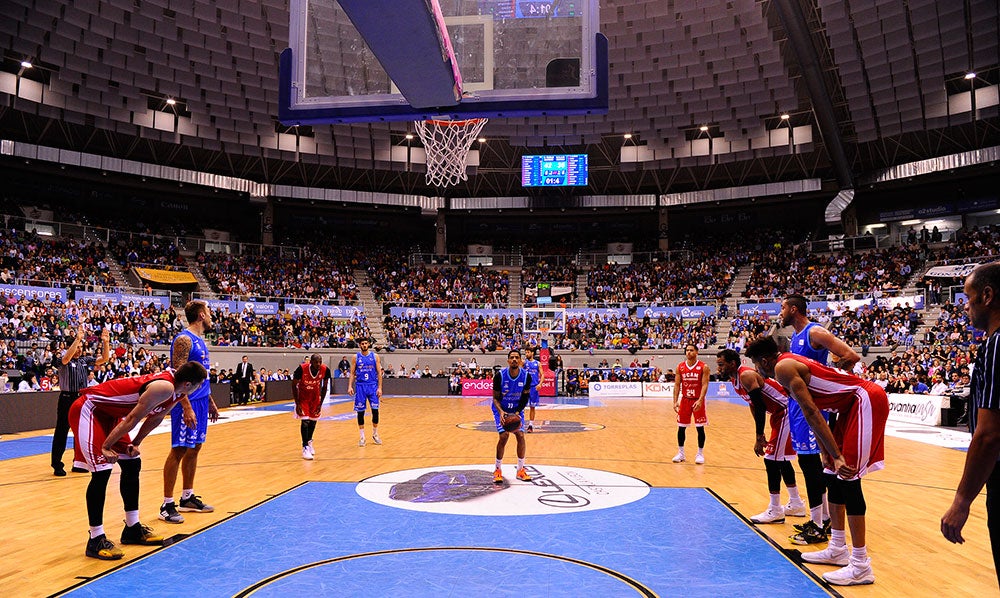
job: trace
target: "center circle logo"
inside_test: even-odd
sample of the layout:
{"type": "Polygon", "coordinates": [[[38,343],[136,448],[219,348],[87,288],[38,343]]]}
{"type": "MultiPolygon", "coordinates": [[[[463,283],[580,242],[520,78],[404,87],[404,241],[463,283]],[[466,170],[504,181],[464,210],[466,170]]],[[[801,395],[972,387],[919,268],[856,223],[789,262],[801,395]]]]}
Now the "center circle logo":
{"type": "Polygon", "coordinates": [[[413,469],[387,473],[363,480],[355,487],[358,495],[377,504],[409,510],[447,514],[489,516],[541,515],[589,511],[616,507],[642,499],[649,493],[649,486],[643,481],[616,473],[583,468],[542,465],[527,465],[526,470],[532,479],[527,482],[516,480],[513,463],[503,468],[504,480],[502,484],[493,484],[493,465],[477,464],[413,469]]]}

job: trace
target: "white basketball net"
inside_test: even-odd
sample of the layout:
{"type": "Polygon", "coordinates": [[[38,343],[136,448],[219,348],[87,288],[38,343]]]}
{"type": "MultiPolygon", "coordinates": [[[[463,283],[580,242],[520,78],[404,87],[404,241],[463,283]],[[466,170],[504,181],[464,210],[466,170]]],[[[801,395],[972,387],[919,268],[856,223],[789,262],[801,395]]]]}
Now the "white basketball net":
{"type": "Polygon", "coordinates": [[[441,188],[467,180],[467,157],[473,141],[478,137],[488,118],[447,121],[439,120],[415,121],[415,128],[422,141],[426,154],[426,180],[429,185],[441,188]]]}

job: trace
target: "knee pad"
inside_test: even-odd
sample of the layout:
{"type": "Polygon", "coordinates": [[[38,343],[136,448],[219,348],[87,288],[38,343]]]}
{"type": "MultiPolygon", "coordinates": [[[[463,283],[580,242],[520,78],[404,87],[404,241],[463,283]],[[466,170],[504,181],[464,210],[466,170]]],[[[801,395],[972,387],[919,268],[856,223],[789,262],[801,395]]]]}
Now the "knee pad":
{"type": "Polygon", "coordinates": [[[372,410],[372,421],[373,425],[377,425],[379,422],[379,410],[374,408],[372,410]]]}
{"type": "Polygon", "coordinates": [[[365,411],[362,410],[357,412],[357,421],[359,426],[364,426],[365,411]]]}

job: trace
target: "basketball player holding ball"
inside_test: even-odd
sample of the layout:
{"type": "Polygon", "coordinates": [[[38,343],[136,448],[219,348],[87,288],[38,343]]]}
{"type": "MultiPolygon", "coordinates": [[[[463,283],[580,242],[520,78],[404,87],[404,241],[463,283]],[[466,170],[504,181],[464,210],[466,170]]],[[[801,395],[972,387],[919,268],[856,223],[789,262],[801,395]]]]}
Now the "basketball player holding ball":
{"type": "Polygon", "coordinates": [[[515,436],[517,443],[517,479],[524,481],[532,481],[525,469],[526,440],[523,425],[523,411],[529,400],[531,386],[533,382],[529,373],[521,367],[521,355],[519,350],[513,349],[508,352],[507,361],[508,367],[497,372],[493,379],[493,397],[492,410],[497,431],[499,435],[496,451],[496,461],[494,475],[494,484],[503,484],[501,467],[506,445],[511,433],[515,436]]]}

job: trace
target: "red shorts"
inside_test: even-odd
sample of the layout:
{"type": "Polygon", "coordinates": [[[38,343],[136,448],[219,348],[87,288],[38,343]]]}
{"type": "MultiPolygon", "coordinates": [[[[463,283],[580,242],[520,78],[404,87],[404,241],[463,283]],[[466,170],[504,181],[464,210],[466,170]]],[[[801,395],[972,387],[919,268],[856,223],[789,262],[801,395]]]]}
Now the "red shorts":
{"type": "MultiPolygon", "coordinates": [[[[122,419],[97,410],[93,403],[86,400],[86,396],[81,396],[72,405],[69,412],[69,422],[74,435],[74,459],[73,466],[86,469],[93,472],[111,469],[114,465],[109,463],[102,452],[101,448],[107,436],[122,419]]],[[[131,442],[130,435],[126,434],[111,447],[119,455],[119,459],[131,459],[126,453],[126,448],[131,442]]]]}
{"type": "Polygon", "coordinates": [[[764,458],[776,461],[785,461],[797,456],[792,443],[790,432],[790,426],[786,410],[780,413],[774,413],[770,414],[770,420],[771,434],[767,445],[765,448],[765,454],[764,458]]]}
{"type": "Polygon", "coordinates": [[[322,406],[322,398],[318,397],[314,399],[308,398],[300,398],[295,400],[295,416],[297,419],[310,420],[317,420],[320,418],[322,406]]]}
{"type": "Polygon", "coordinates": [[[677,416],[677,422],[679,426],[684,427],[691,425],[692,414],[694,417],[694,425],[699,426],[707,425],[707,417],[705,407],[705,402],[703,402],[701,408],[697,411],[693,411],[693,407],[697,399],[681,398],[679,404],[679,410],[677,416]]]}
{"type": "Polygon", "coordinates": [[[832,431],[837,444],[841,451],[846,464],[857,469],[858,473],[853,479],[859,479],[867,473],[884,469],[884,431],[889,412],[889,403],[885,391],[872,383],[863,387],[859,392],[858,398],[849,410],[840,412],[832,431]]]}

